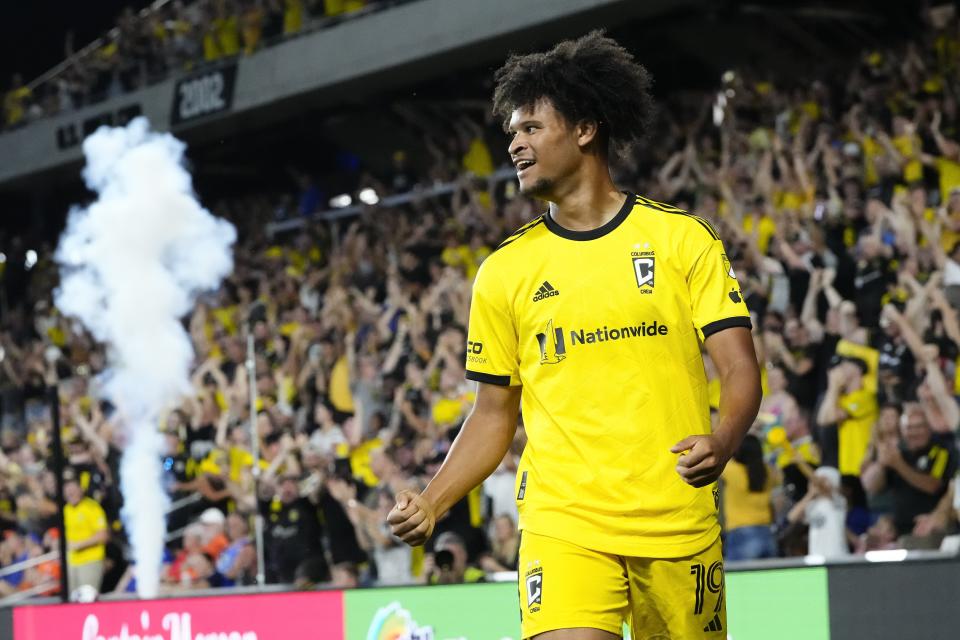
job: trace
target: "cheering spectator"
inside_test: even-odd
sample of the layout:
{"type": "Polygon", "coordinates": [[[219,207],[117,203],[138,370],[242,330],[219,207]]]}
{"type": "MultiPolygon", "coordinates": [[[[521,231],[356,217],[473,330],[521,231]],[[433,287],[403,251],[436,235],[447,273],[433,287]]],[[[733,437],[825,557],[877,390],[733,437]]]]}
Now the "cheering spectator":
{"type": "Polygon", "coordinates": [[[841,475],[835,467],[819,467],[810,482],[808,491],[802,500],[792,507],[788,515],[788,522],[803,522],[809,526],[808,554],[828,558],[842,557],[849,554],[846,529],[847,502],[841,493],[841,475]]]}
{"type": "Polygon", "coordinates": [[[106,514],[98,503],[85,495],[79,479],[74,472],[66,472],[64,476],[64,495],[66,502],[64,509],[64,517],[68,555],[68,582],[71,592],[86,585],[99,592],[104,572],[104,561],[106,554],[106,544],[109,538],[106,514]]]}
{"type": "Polygon", "coordinates": [[[410,548],[391,534],[386,518],[394,504],[394,493],[386,489],[375,491],[376,507],[372,509],[361,504],[355,499],[357,486],[346,483],[342,480],[335,479],[330,481],[330,491],[343,505],[355,529],[362,548],[371,554],[376,567],[377,577],[377,584],[383,586],[408,584],[413,581],[412,566],[412,557],[410,548]]]}
{"type": "Polygon", "coordinates": [[[828,386],[817,416],[817,422],[822,428],[836,424],[839,447],[839,472],[844,475],[858,475],[869,444],[872,428],[878,412],[876,394],[864,386],[864,377],[868,370],[867,364],[860,358],[840,359],[828,372],[828,386]]]}
{"type": "Polygon", "coordinates": [[[865,469],[863,475],[864,486],[869,493],[876,495],[888,487],[892,496],[894,526],[899,536],[909,536],[901,540],[903,544],[911,548],[938,548],[943,535],[932,532],[926,536],[912,536],[918,517],[934,510],[946,492],[949,479],[953,477],[956,467],[955,455],[950,448],[934,442],[929,424],[922,408],[913,403],[905,409],[900,442],[895,442],[891,439],[878,444],[877,460],[865,469]]]}
{"type": "Polygon", "coordinates": [[[225,548],[229,545],[229,541],[225,532],[225,517],[222,511],[212,507],[205,510],[201,515],[198,522],[204,527],[204,543],[202,551],[216,561],[225,548]]]}
{"type": "Polygon", "coordinates": [[[32,95],[31,89],[23,85],[22,76],[19,74],[13,74],[10,87],[4,97],[3,106],[6,127],[11,128],[24,124],[25,119],[32,95]]]}
{"type": "MultiPolygon", "coordinates": [[[[300,496],[299,475],[286,474],[280,478],[274,495],[274,488],[270,482],[264,482],[261,486],[259,505],[261,515],[266,519],[267,571],[270,582],[294,583],[297,568],[303,563],[310,561],[320,561],[325,563],[322,546],[322,528],[319,520],[317,507],[307,498],[300,496]]],[[[324,563],[323,573],[329,572],[324,563]]]]}
{"type": "Polygon", "coordinates": [[[227,517],[226,530],[229,544],[216,559],[215,567],[217,572],[223,577],[225,586],[252,584],[255,578],[256,570],[256,553],[249,537],[249,526],[246,518],[234,512],[227,517]]]}

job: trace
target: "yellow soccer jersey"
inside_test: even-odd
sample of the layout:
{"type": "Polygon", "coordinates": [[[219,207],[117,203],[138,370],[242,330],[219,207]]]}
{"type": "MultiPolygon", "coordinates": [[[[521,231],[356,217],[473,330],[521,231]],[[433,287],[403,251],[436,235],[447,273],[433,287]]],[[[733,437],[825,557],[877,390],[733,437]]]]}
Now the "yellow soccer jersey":
{"type": "Polygon", "coordinates": [[[622,555],[669,558],[695,554],[711,545],[719,534],[714,486],[696,489],[684,483],[675,470],[677,456],[668,449],[688,435],[710,433],[707,385],[700,342],[713,333],[731,327],[751,327],[738,282],[716,233],[708,223],[678,209],[629,194],[619,213],[601,228],[577,233],[559,226],[547,213],[521,228],[482,263],[474,285],[470,316],[466,366],[468,379],[496,385],[522,385],[522,409],[528,440],[519,468],[516,487],[521,529],[561,538],[587,548],[622,555]]]}

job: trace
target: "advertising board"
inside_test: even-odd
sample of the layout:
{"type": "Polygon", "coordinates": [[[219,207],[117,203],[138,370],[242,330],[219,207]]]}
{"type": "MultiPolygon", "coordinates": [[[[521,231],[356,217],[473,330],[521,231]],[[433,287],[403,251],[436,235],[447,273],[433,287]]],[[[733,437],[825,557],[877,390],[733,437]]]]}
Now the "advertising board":
{"type": "Polygon", "coordinates": [[[161,600],[104,602],[93,604],[70,604],[17,607],[14,611],[14,640],[329,640],[343,637],[342,592],[314,592],[203,597],[161,600]]]}

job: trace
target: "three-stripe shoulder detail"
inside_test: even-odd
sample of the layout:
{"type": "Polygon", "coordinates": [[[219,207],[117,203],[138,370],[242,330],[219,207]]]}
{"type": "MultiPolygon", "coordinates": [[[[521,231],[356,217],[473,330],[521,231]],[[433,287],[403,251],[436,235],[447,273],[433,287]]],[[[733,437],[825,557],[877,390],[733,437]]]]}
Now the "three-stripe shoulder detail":
{"type": "Polygon", "coordinates": [[[518,229],[499,245],[495,250],[499,250],[515,241],[532,229],[544,222],[543,214],[534,220],[522,226],[518,229]]]}
{"type": "Polygon", "coordinates": [[[714,241],[720,239],[719,235],[708,221],[700,217],[668,204],[655,201],[638,195],[637,198],[637,203],[644,206],[666,213],[681,215],[688,217],[698,222],[708,233],[714,241]]]}

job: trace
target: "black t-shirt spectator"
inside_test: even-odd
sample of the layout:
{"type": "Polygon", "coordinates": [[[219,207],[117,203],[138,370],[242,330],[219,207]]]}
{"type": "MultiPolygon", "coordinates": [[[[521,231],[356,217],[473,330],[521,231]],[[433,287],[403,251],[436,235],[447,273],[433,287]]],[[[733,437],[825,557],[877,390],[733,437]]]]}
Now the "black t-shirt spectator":
{"type": "Polygon", "coordinates": [[[901,403],[907,400],[912,381],[914,377],[915,359],[904,341],[889,337],[885,334],[881,334],[875,345],[879,352],[878,372],[881,382],[879,392],[879,401],[901,403]],[[883,382],[888,375],[894,377],[897,381],[888,388],[883,382]]]}
{"type": "Polygon", "coordinates": [[[268,582],[293,583],[297,567],[305,560],[316,558],[323,558],[322,529],[319,519],[317,507],[306,498],[299,498],[286,504],[278,500],[258,502],[261,512],[266,520],[266,556],[268,582]]]}
{"type": "Polygon", "coordinates": [[[345,562],[360,563],[366,560],[366,555],[359,545],[354,527],[347,516],[339,502],[327,493],[322,492],[318,505],[323,519],[324,527],[329,536],[331,562],[335,565],[345,562]]]}
{"type": "Polygon", "coordinates": [[[820,347],[819,343],[812,343],[805,346],[791,348],[790,352],[797,363],[809,359],[815,364],[805,374],[801,375],[787,369],[785,371],[788,384],[788,390],[801,407],[811,407],[815,405],[818,391],[817,386],[817,357],[820,347]]]}
{"type": "Polygon", "coordinates": [[[895,471],[888,468],[886,472],[886,485],[892,494],[894,522],[899,536],[912,533],[916,516],[930,512],[935,508],[947,489],[947,483],[956,471],[956,456],[952,449],[942,444],[932,442],[920,450],[913,453],[902,447],[901,454],[908,465],[919,472],[930,475],[942,480],[941,489],[933,494],[926,493],[910,484],[895,471]]]}
{"type": "Polygon", "coordinates": [[[868,261],[864,260],[858,263],[854,283],[855,292],[854,299],[861,326],[873,328],[877,327],[882,307],[882,299],[890,279],[888,263],[885,259],[878,257],[868,261]]]}
{"type": "Polygon", "coordinates": [[[816,387],[818,395],[826,390],[827,386],[827,374],[830,368],[830,363],[833,357],[836,353],[836,349],[841,337],[839,334],[825,333],[822,340],[818,343],[811,344],[815,358],[815,366],[814,370],[817,372],[816,383],[816,387]]]}

